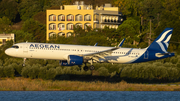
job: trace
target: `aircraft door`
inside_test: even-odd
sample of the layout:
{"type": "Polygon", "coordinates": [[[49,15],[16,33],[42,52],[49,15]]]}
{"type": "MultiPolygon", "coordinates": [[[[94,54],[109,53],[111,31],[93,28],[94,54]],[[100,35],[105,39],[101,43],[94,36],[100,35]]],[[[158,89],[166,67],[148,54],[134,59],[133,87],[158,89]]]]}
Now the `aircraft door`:
{"type": "Polygon", "coordinates": [[[146,52],[144,54],[144,59],[148,59],[149,53],[146,49],[146,52]]]}
{"type": "Polygon", "coordinates": [[[25,44],[23,46],[23,53],[28,53],[28,46],[29,45],[25,44]]]}

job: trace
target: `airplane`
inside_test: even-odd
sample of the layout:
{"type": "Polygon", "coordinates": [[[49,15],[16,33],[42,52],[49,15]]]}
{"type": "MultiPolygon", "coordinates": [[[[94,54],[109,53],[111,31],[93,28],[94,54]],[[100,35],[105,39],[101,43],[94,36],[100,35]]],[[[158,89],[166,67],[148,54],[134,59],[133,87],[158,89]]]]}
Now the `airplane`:
{"type": "Polygon", "coordinates": [[[123,43],[125,39],[124,39],[120,42],[118,46],[114,47],[109,47],[99,46],[98,47],[96,43],[94,46],[80,45],[74,45],[60,44],[40,43],[26,42],[14,44],[13,46],[5,50],[5,53],[10,56],[15,57],[24,58],[24,61],[23,66],[25,66],[25,64],[26,58],[43,59],[48,59],[59,60],[59,64],[62,66],[72,66],[77,65],[80,67],[84,62],[85,66],[82,68],[85,70],[94,70],[93,62],[94,63],[105,63],[103,62],[112,63],[126,63],[124,64],[131,63],[137,63],[144,62],[171,57],[175,55],[174,53],[167,52],[167,47],[168,49],[170,39],[172,35],[173,28],[165,28],[163,32],[153,41],[151,45],[146,48],[141,49],[139,48],[122,48],[123,43]],[[85,63],[89,63],[92,64],[88,67],[85,63]]]}

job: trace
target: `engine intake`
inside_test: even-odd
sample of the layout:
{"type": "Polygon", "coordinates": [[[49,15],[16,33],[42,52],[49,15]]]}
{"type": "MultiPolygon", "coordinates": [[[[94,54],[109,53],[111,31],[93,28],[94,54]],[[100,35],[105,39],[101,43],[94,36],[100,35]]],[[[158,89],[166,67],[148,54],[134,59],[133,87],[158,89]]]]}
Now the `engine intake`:
{"type": "Polygon", "coordinates": [[[83,57],[75,55],[69,55],[68,58],[68,60],[62,61],[60,61],[60,65],[63,66],[69,66],[78,65],[82,65],[83,61],[83,57]]]}

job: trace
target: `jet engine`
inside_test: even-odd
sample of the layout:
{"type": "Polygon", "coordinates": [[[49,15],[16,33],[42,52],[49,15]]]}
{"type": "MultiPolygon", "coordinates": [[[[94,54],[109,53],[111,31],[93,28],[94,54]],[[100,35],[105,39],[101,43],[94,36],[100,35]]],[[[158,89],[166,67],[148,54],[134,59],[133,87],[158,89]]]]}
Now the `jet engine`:
{"type": "Polygon", "coordinates": [[[63,66],[69,66],[78,65],[82,65],[83,61],[83,57],[75,55],[69,55],[68,58],[68,60],[59,61],[60,65],[63,66]]]}

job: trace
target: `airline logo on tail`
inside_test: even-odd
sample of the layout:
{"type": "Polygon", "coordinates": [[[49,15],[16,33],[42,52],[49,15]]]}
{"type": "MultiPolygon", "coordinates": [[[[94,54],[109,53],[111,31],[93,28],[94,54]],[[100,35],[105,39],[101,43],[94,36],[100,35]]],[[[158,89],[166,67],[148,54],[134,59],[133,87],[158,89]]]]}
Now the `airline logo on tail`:
{"type": "Polygon", "coordinates": [[[160,38],[156,41],[159,45],[162,51],[165,51],[163,52],[167,53],[167,47],[168,49],[170,39],[172,35],[172,29],[168,30],[163,33],[162,34],[160,38]]]}
{"type": "Polygon", "coordinates": [[[168,45],[169,47],[169,42],[171,38],[172,34],[173,28],[166,28],[153,42],[148,48],[148,50],[156,50],[156,51],[168,53],[167,51],[168,45]]]}

